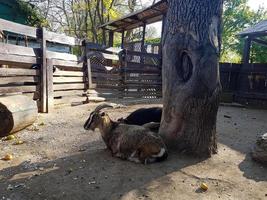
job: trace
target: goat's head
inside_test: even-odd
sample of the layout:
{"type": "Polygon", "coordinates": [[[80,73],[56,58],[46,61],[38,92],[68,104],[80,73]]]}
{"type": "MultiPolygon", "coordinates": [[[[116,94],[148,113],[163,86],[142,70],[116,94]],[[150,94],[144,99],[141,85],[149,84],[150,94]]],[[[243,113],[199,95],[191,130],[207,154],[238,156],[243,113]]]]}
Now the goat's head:
{"type": "Polygon", "coordinates": [[[107,114],[103,112],[101,112],[102,109],[107,108],[112,108],[114,107],[108,104],[102,104],[98,106],[97,106],[94,111],[90,113],[89,117],[86,121],[84,125],[84,129],[89,130],[95,130],[95,128],[99,127],[103,121],[107,118],[107,114]]]}

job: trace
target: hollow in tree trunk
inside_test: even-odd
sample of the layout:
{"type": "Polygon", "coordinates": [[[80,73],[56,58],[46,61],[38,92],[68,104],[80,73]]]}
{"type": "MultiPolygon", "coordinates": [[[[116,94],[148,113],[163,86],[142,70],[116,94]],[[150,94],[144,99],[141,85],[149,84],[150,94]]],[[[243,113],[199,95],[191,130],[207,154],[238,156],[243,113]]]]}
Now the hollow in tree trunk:
{"type": "Polygon", "coordinates": [[[184,150],[202,156],[209,156],[213,153],[217,153],[216,128],[216,120],[219,102],[219,96],[221,89],[219,77],[219,53],[221,37],[221,30],[222,0],[168,0],[169,7],[165,21],[163,40],[163,48],[162,52],[163,58],[163,113],[161,123],[160,132],[169,147],[173,147],[179,150],[184,150]]]}

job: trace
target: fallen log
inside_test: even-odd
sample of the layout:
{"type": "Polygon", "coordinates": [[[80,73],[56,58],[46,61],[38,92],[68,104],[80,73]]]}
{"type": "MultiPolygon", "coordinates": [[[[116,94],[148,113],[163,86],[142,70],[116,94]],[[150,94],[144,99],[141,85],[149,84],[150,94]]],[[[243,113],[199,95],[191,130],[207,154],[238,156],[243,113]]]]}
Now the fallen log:
{"type": "Polygon", "coordinates": [[[0,137],[6,136],[10,134],[18,131],[34,123],[34,122],[37,118],[38,110],[36,102],[34,101],[30,98],[26,96],[20,95],[14,95],[10,96],[1,96],[0,99],[0,137]]]}

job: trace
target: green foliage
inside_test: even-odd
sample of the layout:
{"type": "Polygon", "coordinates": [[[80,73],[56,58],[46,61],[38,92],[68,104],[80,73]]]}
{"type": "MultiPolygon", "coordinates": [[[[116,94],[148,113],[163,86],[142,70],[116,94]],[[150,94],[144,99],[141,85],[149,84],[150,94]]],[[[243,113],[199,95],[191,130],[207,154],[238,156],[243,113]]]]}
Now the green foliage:
{"type": "Polygon", "coordinates": [[[18,0],[16,1],[18,2],[20,11],[26,16],[26,24],[32,26],[36,26],[46,27],[48,26],[48,22],[40,13],[37,9],[37,8],[28,3],[18,0]]]}
{"type": "Polygon", "coordinates": [[[149,38],[145,40],[145,43],[150,44],[159,44],[161,42],[161,38],[155,38],[151,39],[149,38]]]}
{"type": "MultiPolygon", "coordinates": [[[[247,0],[224,0],[223,26],[222,41],[221,62],[241,62],[242,53],[243,49],[243,39],[236,35],[246,28],[266,18],[267,16],[267,12],[262,7],[256,12],[250,9],[247,5],[247,0]]],[[[262,50],[263,47],[256,47],[253,44],[254,55],[254,60],[259,60],[264,61],[264,59],[259,52],[256,51],[262,50]]]]}

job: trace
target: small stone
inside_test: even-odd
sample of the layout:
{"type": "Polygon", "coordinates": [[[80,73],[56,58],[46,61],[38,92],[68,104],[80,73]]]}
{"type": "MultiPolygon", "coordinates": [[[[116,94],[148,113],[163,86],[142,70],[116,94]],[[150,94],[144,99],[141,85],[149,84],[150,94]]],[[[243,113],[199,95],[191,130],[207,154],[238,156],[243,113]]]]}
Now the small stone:
{"type": "Polygon", "coordinates": [[[96,181],[92,181],[88,183],[89,185],[94,184],[96,184],[96,181]]]}
{"type": "Polygon", "coordinates": [[[13,190],[14,188],[10,183],[7,188],[7,190],[13,190]]]}
{"type": "Polygon", "coordinates": [[[41,171],[44,171],[44,167],[39,167],[40,172],[41,171]]]}
{"type": "Polygon", "coordinates": [[[68,174],[72,173],[73,171],[72,167],[71,169],[70,167],[67,171],[68,174]]]}
{"type": "Polygon", "coordinates": [[[18,184],[14,186],[15,188],[24,187],[25,189],[26,185],[23,183],[19,183],[21,184],[18,184]]]}

